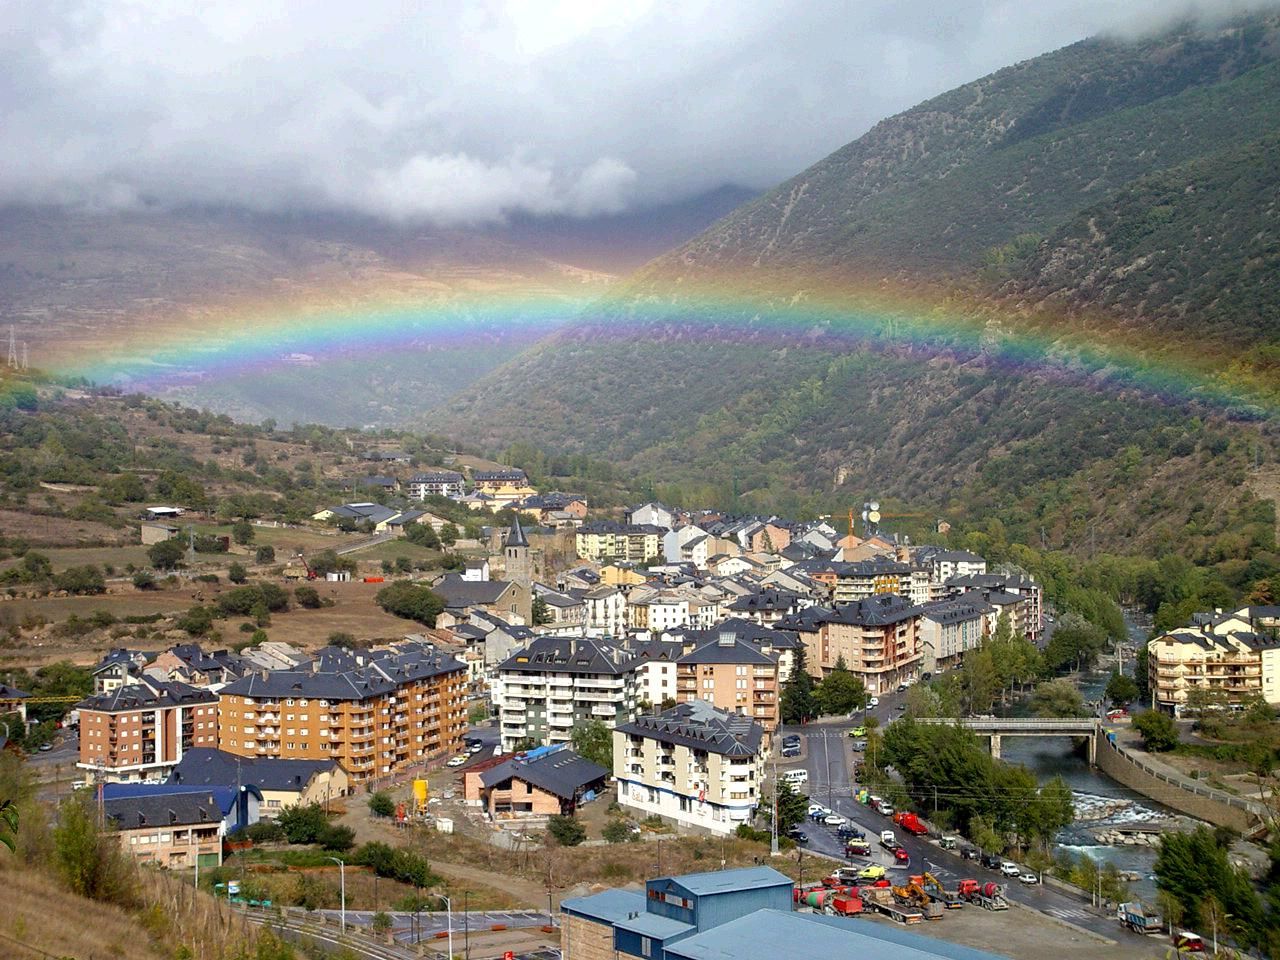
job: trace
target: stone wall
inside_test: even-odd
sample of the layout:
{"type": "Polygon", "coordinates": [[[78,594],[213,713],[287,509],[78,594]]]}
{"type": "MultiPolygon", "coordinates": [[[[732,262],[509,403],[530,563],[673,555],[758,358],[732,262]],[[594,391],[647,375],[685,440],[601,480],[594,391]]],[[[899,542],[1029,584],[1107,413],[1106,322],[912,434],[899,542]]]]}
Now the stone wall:
{"type": "Polygon", "coordinates": [[[612,926],[562,912],[561,917],[561,952],[564,960],[616,960],[617,955],[613,946],[613,930],[612,926]]]}
{"type": "Polygon", "coordinates": [[[1140,757],[1101,736],[1096,751],[1097,766],[1103,773],[1122,784],[1168,807],[1216,825],[1222,824],[1246,834],[1250,833],[1258,826],[1260,809],[1256,803],[1214,789],[1189,779],[1163,773],[1144,763],[1140,757]]]}

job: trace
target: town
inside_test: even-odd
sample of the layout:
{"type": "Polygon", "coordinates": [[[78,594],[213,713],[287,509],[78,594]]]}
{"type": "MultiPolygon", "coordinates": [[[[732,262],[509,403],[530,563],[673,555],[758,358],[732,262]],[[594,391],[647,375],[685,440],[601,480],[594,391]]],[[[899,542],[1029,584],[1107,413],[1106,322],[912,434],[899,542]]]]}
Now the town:
{"type": "Polygon", "coordinates": [[[1002,740],[1038,734],[1087,742],[1090,766],[1193,823],[1228,824],[1247,837],[1268,821],[1267,805],[1188,782],[1144,750],[1188,716],[1234,716],[1280,705],[1277,606],[1204,611],[1138,647],[1118,640],[1107,655],[1097,625],[1053,600],[1029,571],[948,545],[949,522],[937,518],[921,543],[895,531],[878,501],[814,521],[669,507],[653,500],[623,510],[594,508],[585,494],[537,490],[524,470],[499,464],[421,471],[402,450],[375,448],[361,454],[365,470],[345,482],[376,497],[321,504],[301,522],[235,520],[229,535],[209,507],[176,500],[135,508],[133,530],[147,561],[109,580],[96,566],[39,575],[35,550],[10,567],[8,602],[28,610],[81,593],[112,642],[83,672],[91,692],[22,688],[51,669],[0,673],[0,712],[10,744],[27,746],[46,796],[82,796],[134,862],[192,877],[253,912],[289,907],[414,949],[452,949],[454,901],[372,851],[414,831],[425,854],[466,841],[468,856],[527,858],[526,850],[643,844],[656,850],[641,892],[546,879],[546,900],[505,901],[507,922],[475,914],[477,947],[534,951],[551,942],[566,956],[785,956],[778,944],[803,936],[836,951],[898,942],[879,927],[841,928],[840,917],[876,917],[890,925],[937,921],[936,956],[947,956],[948,929],[964,923],[959,942],[1001,954],[1009,905],[1029,909],[1086,943],[1127,946],[1135,957],[1153,932],[1193,950],[1206,934],[1173,924],[1177,900],[1143,903],[1114,868],[1061,866],[1052,837],[1074,821],[1071,793],[1060,782],[997,787],[1047,818],[1035,826],[1016,812],[1006,821],[978,795],[956,800],[962,782],[909,768],[918,752],[976,751],[998,779],[1002,740]],[[319,845],[341,873],[339,897],[272,874],[244,874],[245,858],[296,843],[319,845]],[[748,864],[662,876],[661,847],[680,839],[731,842],[748,864]],[[1088,643],[1117,662],[1107,694],[1087,703],[1070,680],[1088,643]],[[330,630],[349,606],[379,609],[406,624],[400,636],[330,630]],[[184,612],[114,615],[102,607],[171,594],[201,601],[184,612]],[[347,876],[347,864],[414,892],[372,901],[347,876]],[[995,715],[1015,687],[1030,695],[1033,713],[995,715]],[[390,557],[416,547],[443,551],[437,565],[390,557]],[[278,621],[308,617],[291,641],[270,638],[278,621]],[[343,545],[277,554],[269,541],[343,545]],[[423,941],[422,909],[449,906],[423,941]],[[1121,668],[1126,648],[1143,673],[1132,680],[1121,668]]]}

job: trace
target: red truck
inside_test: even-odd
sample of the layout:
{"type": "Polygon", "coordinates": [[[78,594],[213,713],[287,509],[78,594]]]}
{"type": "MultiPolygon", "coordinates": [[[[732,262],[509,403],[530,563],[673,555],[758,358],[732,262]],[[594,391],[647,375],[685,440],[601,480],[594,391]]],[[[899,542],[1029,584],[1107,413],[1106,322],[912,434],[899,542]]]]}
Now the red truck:
{"type": "Polygon", "coordinates": [[[929,831],[927,826],[923,823],[915,813],[907,811],[897,811],[893,817],[893,822],[907,831],[912,834],[920,836],[926,835],[929,831]]]}

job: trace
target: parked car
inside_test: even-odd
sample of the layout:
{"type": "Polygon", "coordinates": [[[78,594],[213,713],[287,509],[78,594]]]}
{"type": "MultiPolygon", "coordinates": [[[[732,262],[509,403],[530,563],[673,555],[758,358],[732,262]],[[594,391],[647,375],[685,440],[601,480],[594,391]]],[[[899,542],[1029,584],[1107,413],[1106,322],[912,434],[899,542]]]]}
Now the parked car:
{"type": "Polygon", "coordinates": [[[800,755],[801,751],[798,746],[785,746],[782,751],[782,757],[787,759],[797,757],[800,755]]]}
{"type": "Polygon", "coordinates": [[[832,812],[832,813],[823,818],[823,823],[829,826],[839,827],[848,823],[847,819],[838,813],[832,812]]]}
{"type": "Polygon", "coordinates": [[[867,749],[868,743],[866,739],[856,740],[853,745],[853,749],[859,752],[863,752],[867,749]]]}
{"type": "Polygon", "coordinates": [[[875,808],[882,816],[888,817],[892,817],[895,811],[892,805],[885,801],[880,801],[875,808]]]}
{"type": "Polygon", "coordinates": [[[886,876],[886,868],[877,864],[872,864],[863,868],[857,872],[857,879],[870,881],[879,880],[886,876]]]}
{"type": "Polygon", "coordinates": [[[447,767],[458,767],[468,762],[469,758],[466,754],[460,754],[450,759],[446,764],[447,767]]]}
{"type": "Polygon", "coordinates": [[[978,851],[973,846],[965,846],[961,848],[960,853],[963,860],[977,860],[979,856],[978,851]]]}
{"type": "Polygon", "coordinates": [[[781,775],[781,779],[789,783],[794,786],[808,783],[808,771],[804,769],[797,769],[787,771],[781,775]]]}
{"type": "Polygon", "coordinates": [[[900,683],[897,688],[898,693],[904,692],[908,689],[908,685],[905,683],[900,683]]]}
{"type": "Polygon", "coordinates": [[[484,744],[477,742],[468,746],[468,753],[473,755],[479,753],[484,749],[484,744]]]}
{"type": "Polygon", "coordinates": [[[801,740],[800,736],[796,734],[789,734],[784,736],[782,741],[784,746],[787,745],[799,745],[801,740]]]}
{"type": "Polygon", "coordinates": [[[867,733],[867,729],[865,725],[859,725],[850,730],[850,736],[855,737],[865,737],[867,733]]]}
{"type": "Polygon", "coordinates": [[[48,742],[40,744],[38,748],[39,752],[50,752],[53,748],[53,744],[48,742]]]}
{"type": "Polygon", "coordinates": [[[1027,871],[1019,874],[1018,877],[1019,881],[1025,884],[1034,885],[1039,883],[1039,878],[1037,874],[1027,871]]]}
{"type": "Polygon", "coordinates": [[[794,827],[787,831],[786,836],[798,844],[805,844],[809,841],[806,833],[798,828],[794,827]]]}
{"type": "Polygon", "coordinates": [[[1011,877],[1019,877],[1023,870],[1016,864],[1009,861],[1004,861],[1000,863],[999,870],[1003,875],[1011,877]]]}
{"type": "Polygon", "coordinates": [[[831,811],[820,803],[814,802],[808,805],[806,812],[808,816],[812,816],[821,810],[824,816],[831,811]]]}
{"type": "Polygon", "coordinates": [[[808,816],[815,821],[822,821],[833,812],[829,809],[824,807],[820,807],[816,810],[812,811],[808,816]]]}
{"type": "Polygon", "coordinates": [[[877,696],[873,696],[868,699],[867,704],[869,708],[874,708],[879,706],[879,700],[877,696]]]}
{"type": "Polygon", "coordinates": [[[861,840],[866,838],[866,833],[851,823],[847,822],[840,826],[837,832],[839,837],[846,840],[851,839],[857,839],[861,840]]]}
{"type": "Polygon", "coordinates": [[[906,703],[898,703],[895,707],[895,711],[900,712],[905,712],[906,708],[906,703]]]}
{"type": "Polygon", "coordinates": [[[980,861],[983,867],[993,870],[999,870],[1002,862],[1002,858],[996,855],[986,854],[982,854],[980,861]]]}

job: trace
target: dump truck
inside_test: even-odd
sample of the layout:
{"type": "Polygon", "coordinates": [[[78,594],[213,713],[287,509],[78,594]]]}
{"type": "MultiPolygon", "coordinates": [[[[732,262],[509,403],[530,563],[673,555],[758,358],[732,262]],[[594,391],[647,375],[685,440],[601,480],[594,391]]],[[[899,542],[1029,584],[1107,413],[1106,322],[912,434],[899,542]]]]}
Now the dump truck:
{"type": "Polygon", "coordinates": [[[1147,908],[1140,902],[1125,902],[1118,905],[1117,910],[1117,919],[1126,927],[1136,933],[1146,935],[1161,933],[1162,921],[1160,916],[1147,908]]]}
{"type": "Polygon", "coordinates": [[[946,909],[961,909],[966,901],[957,892],[947,890],[939,879],[931,873],[927,872],[911,878],[914,882],[919,883],[931,897],[941,902],[946,909]]]}
{"type": "Polygon", "coordinates": [[[908,811],[899,811],[893,815],[893,822],[908,832],[915,835],[920,836],[928,834],[928,828],[915,813],[908,811]]]}
{"type": "Polygon", "coordinates": [[[1003,889],[999,884],[992,882],[981,883],[973,879],[966,879],[960,881],[956,892],[970,902],[981,906],[985,909],[996,911],[1008,909],[1008,903],[1003,894],[1003,889]]]}
{"type": "Polygon", "coordinates": [[[864,913],[864,904],[860,896],[849,894],[839,894],[828,900],[828,912],[834,915],[845,916],[856,916],[864,913]]]}

